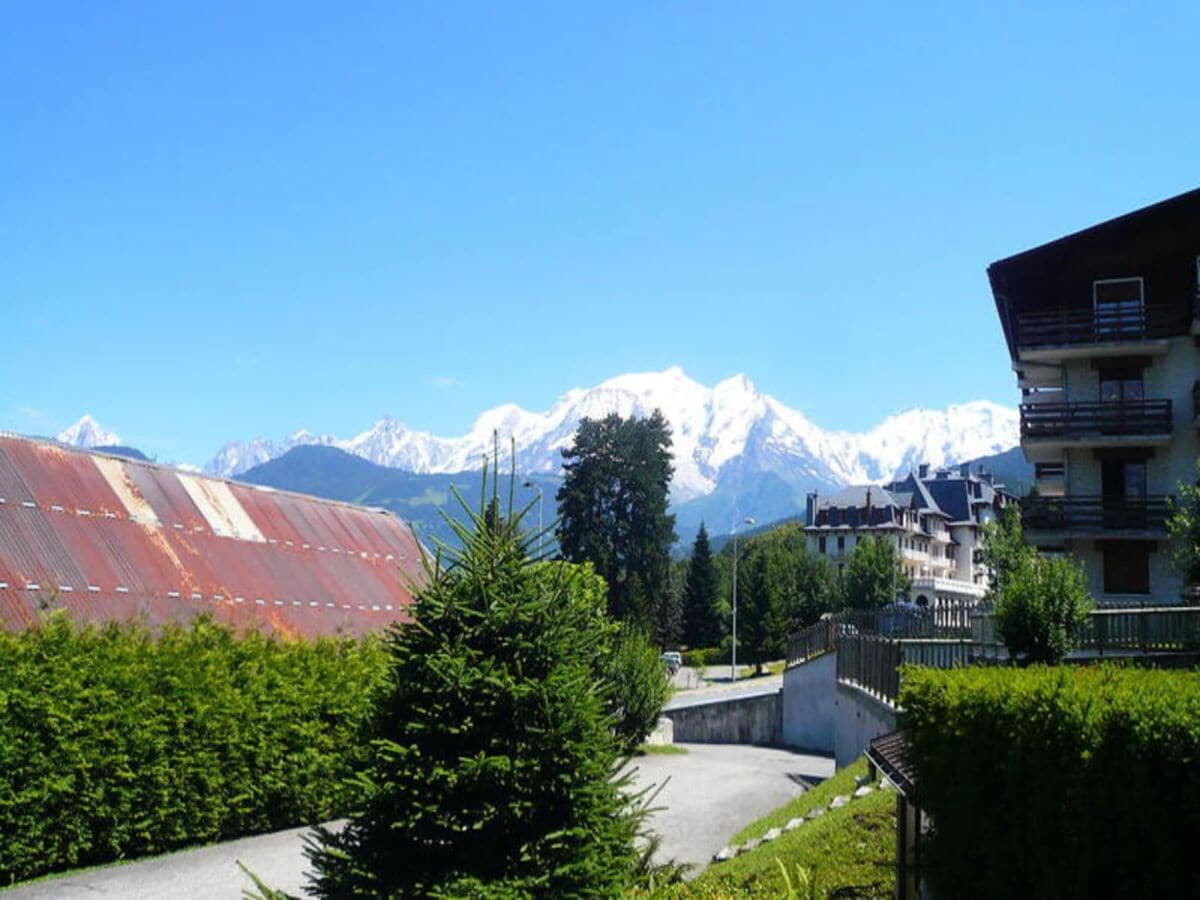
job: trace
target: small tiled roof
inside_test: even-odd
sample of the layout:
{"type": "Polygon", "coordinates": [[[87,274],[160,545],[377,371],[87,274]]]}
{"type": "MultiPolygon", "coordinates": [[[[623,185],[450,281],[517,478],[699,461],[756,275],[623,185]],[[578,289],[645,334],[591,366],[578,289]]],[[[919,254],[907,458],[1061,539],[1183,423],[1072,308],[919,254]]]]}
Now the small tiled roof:
{"type": "Polygon", "coordinates": [[[868,743],[867,756],[891,783],[910,801],[916,802],[917,777],[907,758],[907,739],[904,731],[898,730],[873,739],[868,743]]]}
{"type": "Polygon", "coordinates": [[[819,497],[818,502],[818,509],[833,508],[862,508],[866,506],[869,498],[872,507],[878,508],[901,505],[895,496],[887,490],[877,485],[853,485],[845,488],[827,497],[819,497]]]}

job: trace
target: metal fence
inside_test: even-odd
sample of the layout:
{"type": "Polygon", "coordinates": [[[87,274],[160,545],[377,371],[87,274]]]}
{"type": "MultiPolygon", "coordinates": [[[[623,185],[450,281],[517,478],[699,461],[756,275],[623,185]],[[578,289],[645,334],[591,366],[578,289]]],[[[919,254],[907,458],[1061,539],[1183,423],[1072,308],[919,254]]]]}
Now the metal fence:
{"type": "Polygon", "coordinates": [[[902,641],[895,639],[876,635],[846,634],[838,639],[836,675],[838,682],[852,684],[884,702],[894,704],[899,691],[900,679],[899,668],[903,661],[902,641]]]}
{"type": "MultiPolygon", "coordinates": [[[[894,705],[899,692],[901,664],[909,664],[939,668],[952,668],[1006,657],[992,610],[983,604],[949,610],[940,623],[935,614],[897,627],[891,617],[894,611],[887,609],[872,613],[849,612],[828,617],[794,635],[787,658],[789,668],[832,651],[837,652],[836,677],[840,682],[856,686],[884,702],[894,705]]],[[[1085,654],[1108,655],[1200,654],[1200,606],[1093,610],[1076,634],[1076,647],[1085,654]]]]}
{"type": "MultiPolygon", "coordinates": [[[[1075,632],[1076,650],[1099,655],[1148,655],[1166,653],[1200,653],[1200,606],[1172,607],[1154,607],[1105,608],[1093,610],[1075,632]]],[[[994,616],[990,610],[981,609],[972,626],[972,642],[981,647],[1000,648],[1004,643],[997,630],[994,616]]]]}

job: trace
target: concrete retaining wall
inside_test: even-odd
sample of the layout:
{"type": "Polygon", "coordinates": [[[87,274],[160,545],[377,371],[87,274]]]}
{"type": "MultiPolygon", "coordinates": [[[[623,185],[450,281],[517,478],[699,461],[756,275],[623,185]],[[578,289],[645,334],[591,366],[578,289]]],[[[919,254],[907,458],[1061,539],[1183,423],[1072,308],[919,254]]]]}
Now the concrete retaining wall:
{"type": "Polygon", "coordinates": [[[784,745],[798,749],[827,753],[835,753],[835,721],[836,653],[830,652],[784,671],[783,680],[782,709],[782,740],[784,745]]]}
{"type": "Polygon", "coordinates": [[[851,685],[837,683],[834,694],[835,701],[834,755],[836,768],[840,769],[852,762],[865,751],[870,740],[896,729],[896,713],[894,709],[862,690],[851,685]]]}
{"type": "Polygon", "coordinates": [[[782,736],[782,690],[773,693],[746,697],[739,697],[665,710],[663,715],[673,721],[674,741],[681,742],[754,744],[772,746],[780,745],[782,736]]]}

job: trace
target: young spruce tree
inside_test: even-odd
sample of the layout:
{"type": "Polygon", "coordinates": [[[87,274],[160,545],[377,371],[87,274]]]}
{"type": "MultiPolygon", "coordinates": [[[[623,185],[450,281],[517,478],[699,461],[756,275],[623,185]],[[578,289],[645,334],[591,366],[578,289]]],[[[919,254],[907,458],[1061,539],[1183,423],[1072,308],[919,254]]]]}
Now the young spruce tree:
{"type": "Polygon", "coordinates": [[[720,640],[721,625],[718,607],[720,588],[720,578],[712,554],[707,531],[703,521],[694,542],[690,561],[688,566],[683,598],[684,643],[691,648],[716,646],[720,640]]]}
{"type": "Polygon", "coordinates": [[[427,563],[428,581],[418,594],[411,623],[394,626],[387,639],[394,666],[390,691],[378,718],[371,762],[365,775],[369,799],[342,831],[322,831],[308,851],[315,868],[309,889],[320,898],[469,897],[612,897],[626,888],[638,862],[634,842],[639,820],[626,778],[616,778],[619,751],[603,679],[596,678],[616,632],[606,615],[602,590],[579,590],[572,580],[590,574],[571,564],[531,562],[532,535],[521,528],[523,512],[497,516],[498,504],[482,504],[483,514],[470,513],[470,526],[454,524],[463,549],[427,563]]]}

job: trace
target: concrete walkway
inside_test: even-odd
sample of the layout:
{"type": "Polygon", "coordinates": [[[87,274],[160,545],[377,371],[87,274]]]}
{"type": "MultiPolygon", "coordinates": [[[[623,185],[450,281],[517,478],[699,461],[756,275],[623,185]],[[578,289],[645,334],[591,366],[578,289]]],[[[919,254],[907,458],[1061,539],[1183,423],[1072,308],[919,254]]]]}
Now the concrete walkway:
{"type": "MultiPolygon", "coordinates": [[[[661,858],[703,865],[740,829],[803,791],[806,784],[832,775],[834,766],[830,758],[752,746],[688,744],[686,755],[645,756],[634,761],[637,786],[662,785],[650,824],[663,836],[661,858]]],[[[144,861],[90,870],[1,891],[0,900],[70,900],[84,897],[129,900],[237,900],[253,885],[237,866],[239,859],[271,886],[301,896],[306,866],[302,838],[307,829],[297,829],[185,851],[144,861]]]]}

